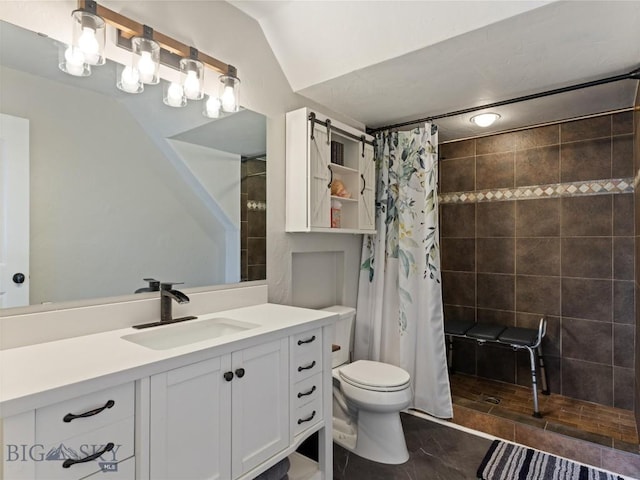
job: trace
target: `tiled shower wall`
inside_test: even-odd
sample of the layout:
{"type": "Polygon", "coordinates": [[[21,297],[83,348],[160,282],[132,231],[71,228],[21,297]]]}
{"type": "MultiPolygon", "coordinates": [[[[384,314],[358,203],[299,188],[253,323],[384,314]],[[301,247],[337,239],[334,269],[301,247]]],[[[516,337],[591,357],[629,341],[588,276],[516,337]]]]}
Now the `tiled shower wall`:
{"type": "MultiPolygon", "coordinates": [[[[635,293],[636,305],[640,300],[640,200],[640,196],[637,192],[638,186],[640,179],[640,84],[636,93],[634,119],[634,170],[635,176],[634,180],[635,190],[634,194],[635,206],[635,269],[636,273],[635,286],[635,293]]],[[[640,432],[640,341],[636,341],[635,350],[635,408],[637,427],[640,432]]],[[[635,333],[637,339],[640,339],[640,308],[636,308],[636,314],[635,323],[636,329],[635,333]]]]}
{"type": "MultiPolygon", "coordinates": [[[[547,362],[551,391],[572,397],[633,410],[635,367],[634,249],[633,148],[633,112],[625,112],[515,132],[440,145],[441,241],[445,316],[515,326],[535,327],[542,314],[548,319],[548,331],[543,346],[547,362]]],[[[530,385],[528,357],[507,348],[460,340],[457,344],[454,360],[458,371],[508,382],[530,385]]]]}
{"type": "Polygon", "coordinates": [[[241,281],[266,280],[266,161],[261,159],[250,159],[243,162],[241,168],[241,281]]]}

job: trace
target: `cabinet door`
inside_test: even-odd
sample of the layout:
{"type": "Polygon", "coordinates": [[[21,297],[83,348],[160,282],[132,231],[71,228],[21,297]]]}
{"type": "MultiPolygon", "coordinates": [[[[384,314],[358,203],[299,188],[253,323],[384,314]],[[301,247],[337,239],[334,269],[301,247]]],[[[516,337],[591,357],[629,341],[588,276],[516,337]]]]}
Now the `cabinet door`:
{"type": "Polygon", "coordinates": [[[151,377],[150,406],[151,415],[150,434],[150,477],[154,479],[215,479],[226,480],[231,478],[230,465],[230,448],[231,424],[229,416],[231,393],[231,383],[223,378],[224,373],[230,370],[231,359],[229,354],[221,357],[204,361],[155,375],[151,377]]]}
{"type": "Polygon", "coordinates": [[[365,144],[364,153],[364,157],[360,156],[359,169],[361,176],[360,180],[361,182],[359,202],[359,228],[363,230],[375,230],[375,163],[373,159],[373,148],[370,144],[365,144]]]}
{"type": "MultiPolygon", "coordinates": [[[[331,171],[329,166],[330,160],[330,148],[326,128],[316,124],[313,129],[314,135],[313,139],[309,138],[310,146],[309,160],[310,176],[309,195],[310,193],[309,210],[309,217],[310,227],[330,227],[331,189],[330,190],[331,176],[331,171]]],[[[304,182],[306,179],[297,179],[297,181],[304,182]]]]}
{"type": "Polygon", "coordinates": [[[260,464],[289,445],[289,409],[288,340],[286,338],[232,353],[233,370],[235,374],[232,393],[232,478],[236,478],[260,464]]]}

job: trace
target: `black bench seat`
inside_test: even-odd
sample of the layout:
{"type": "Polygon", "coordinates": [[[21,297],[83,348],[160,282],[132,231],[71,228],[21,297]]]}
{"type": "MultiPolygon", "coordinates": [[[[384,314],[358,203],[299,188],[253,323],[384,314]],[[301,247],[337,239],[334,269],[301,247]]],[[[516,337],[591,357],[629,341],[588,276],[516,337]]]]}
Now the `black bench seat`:
{"type": "Polygon", "coordinates": [[[543,394],[549,395],[548,381],[541,346],[542,340],[546,333],[546,318],[541,318],[537,329],[518,327],[509,327],[488,323],[477,323],[467,320],[447,319],[444,323],[445,336],[448,340],[448,351],[449,369],[453,373],[453,337],[465,338],[477,341],[481,346],[487,342],[509,346],[515,350],[526,349],[530,357],[534,409],[533,416],[541,419],[542,415],[539,410],[537,386],[536,363],[540,369],[543,394]]]}

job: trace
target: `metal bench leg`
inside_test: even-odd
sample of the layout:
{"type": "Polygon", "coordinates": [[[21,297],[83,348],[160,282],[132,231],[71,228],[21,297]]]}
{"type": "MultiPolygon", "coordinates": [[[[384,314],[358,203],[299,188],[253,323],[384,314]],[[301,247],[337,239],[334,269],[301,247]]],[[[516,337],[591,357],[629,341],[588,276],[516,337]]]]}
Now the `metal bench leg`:
{"type": "Polygon", "coordinates": [[[550,391],[548,383],[548,378],[546,370],[541,346],[537,347],[537,354],[541,377],[542,389],[542,393],[545,395],[550,395],[550,391]]]}
{"type": "Polygon", "coordinates": [[[537,389],[536,366],[536,355],[532,347],[525,347],[529,352],[531,368],[532,382],[533,397],[534,407],[534,411],[533,416],[537,418],[543,418],[539,410],[538,394],[537,389]]]}

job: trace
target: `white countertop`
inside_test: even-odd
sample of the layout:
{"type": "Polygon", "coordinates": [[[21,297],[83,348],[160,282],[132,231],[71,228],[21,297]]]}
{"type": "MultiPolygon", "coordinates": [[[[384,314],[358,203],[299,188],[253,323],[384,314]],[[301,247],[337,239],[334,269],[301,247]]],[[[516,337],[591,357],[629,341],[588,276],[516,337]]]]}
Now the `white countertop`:
{"type": "MultiPolygon", "coordinates": [[[[123,335],[146,331],[127,328],[0,351],[0,418],[20,413],[105,388],[142,378],[174,368],[230,352],[249,345],[281,336],[284,329],[289,329],[288,335],[332,323],[338,317],[330,312],[312,310],[269,303],[203,315],[186,323],[221,317],[257,324],[256,328],[164,350],[156,350],[122,339],[123,335]]],[[[152,327],[158,329],[171,329],[172,325],[152,327]]]]}

